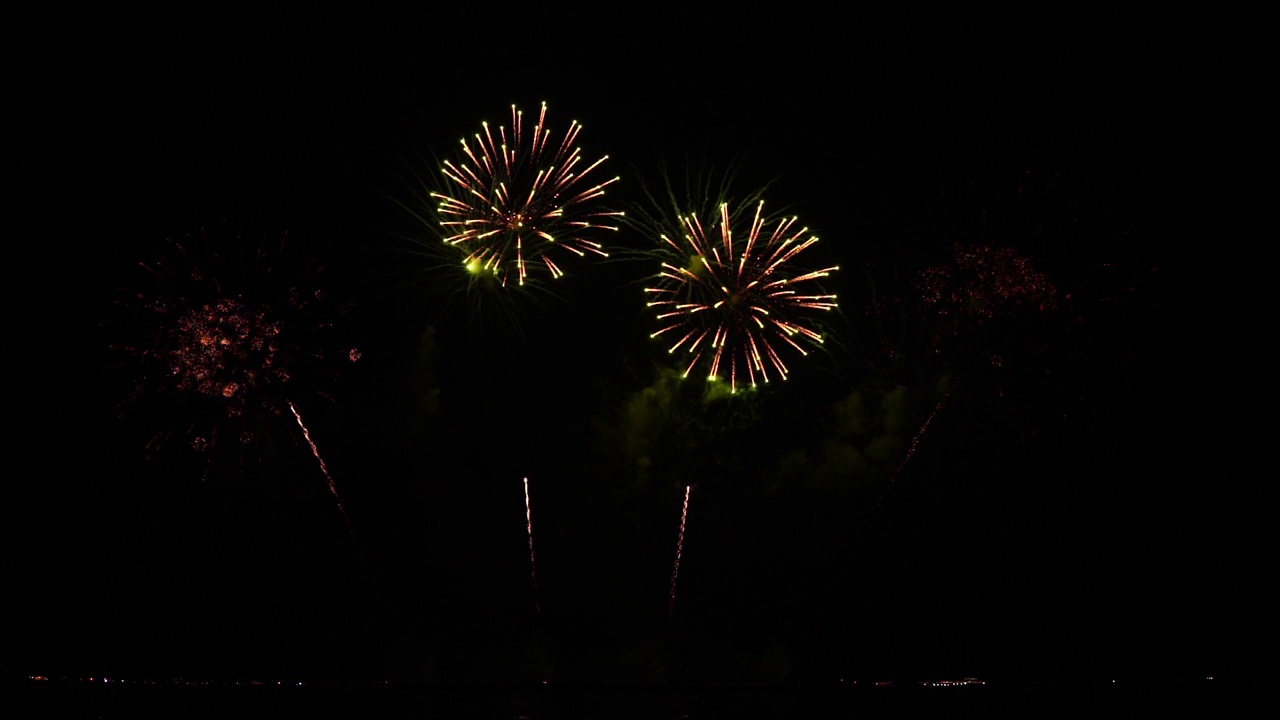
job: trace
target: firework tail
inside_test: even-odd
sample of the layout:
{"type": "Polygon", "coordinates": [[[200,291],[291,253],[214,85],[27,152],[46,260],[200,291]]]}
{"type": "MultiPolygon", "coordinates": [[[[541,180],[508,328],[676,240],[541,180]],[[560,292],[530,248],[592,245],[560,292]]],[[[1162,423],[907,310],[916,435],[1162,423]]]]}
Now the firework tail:
{"type": "Polygon", "coordinates": [[[540,608],[536,570],[536,561],[533,541],[531,507],[529,489],[529,482],[527,477],[523,479],[526,514],[526,523],[528,539],[531,579],[534,597],[535,612],[540,613],[540,608]]]}
{"type": "Polygon", "coordinates": [[[302,431],[304,436],[326,479],[329,489],[335,500],[337,508],[342,516],[352,540],[356,540],[354,528],[346,512],[343,501],[338,491],[334,480],[310,433],[300,413],[291,400],[288,405],[302,431]]]}
{"type": "Polygon", "coordinates": [[[683,549],[689,502],[692,486],[687,484],[685,491],[675,559],[671,579],[669,598],[669,610],[668,621],[672,618],[674,613],[678,575],[683,549]]]}
{"type": "Polygon", "coordinates": [[[880,510],[884,499],[903,472],[915,453],[919,444],[927,432],[932,422],[945,405],[950,395],[949,391],[941,397],[914,436],[908,448],[905,456],[886,485],[877,496],[876,503],[869,515],[874,515],[880,510]]]}

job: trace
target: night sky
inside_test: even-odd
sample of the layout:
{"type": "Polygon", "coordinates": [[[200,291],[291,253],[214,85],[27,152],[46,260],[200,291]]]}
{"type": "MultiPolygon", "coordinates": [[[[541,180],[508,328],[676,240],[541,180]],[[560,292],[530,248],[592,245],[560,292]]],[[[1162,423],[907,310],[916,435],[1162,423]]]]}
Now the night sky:
{"type": "Polygon", "coordinates": [[[620,17],[427,10],[400,17],[212,19],[123,31],[94,60],[98,100],[79,111],[94,146],[51,194],[106,207],[83,238],[61,239],[56,216],[43,223],[38,284],[24,303],[44,307],[23,362],[35,365],[30,412],[11,426],[14,527],[5,668],[24,674],[428,682],[824,682],[842,678],[1221,676],[1250,672],[1241,650],[1254,632],[1256,506],[1242,498],[1239,455],[1204,426],[1233,421],[1199,409],[1205,376],[1187,377],[1189,332],[1171,309],[1183,304],[1169,237],[1169,68],[1146,24],[1122,10],[1017,16],[769,9],[759,14],[620,17]],[[634,217],[667,168],[676,184],[695,169],[731,179],[730,199],[764,188],[765,207],[794,214],[821,239],[803,263],[841,268],[824,281],[841,308],[821,317],[829,341],[807,357],[784,348],[791,378],[709,401],[698,376],[677,382],[641,289],[656,272],[655,239],[629,223],[604,238],[610,258],[571,260],[546,293],[469,292],[461,269],[438,267],[438,230],[414,218],[463,138],[545,103],[551,131],[582,123],[578,145],[601,179],[619,176],[600,202],[634,217]],[[175,318],[212,278],[249,287],[287,328],[262,391],[238,416],[163,370],[156,318],[175,318]],[[157,278],[142,267],[182,268],[166,241],[206,237],[199,281],[181,268],[157,278]],[[673,612],[669,603],[683,501],[691,485],[673,612]],[[289,407],[297,409],[324,464],[318,462],[289,407]],[[267,253],[255,265],[237,254],[247,246],[267,253]],[[534,560],[525,516],[528,477],[534,560]]]}

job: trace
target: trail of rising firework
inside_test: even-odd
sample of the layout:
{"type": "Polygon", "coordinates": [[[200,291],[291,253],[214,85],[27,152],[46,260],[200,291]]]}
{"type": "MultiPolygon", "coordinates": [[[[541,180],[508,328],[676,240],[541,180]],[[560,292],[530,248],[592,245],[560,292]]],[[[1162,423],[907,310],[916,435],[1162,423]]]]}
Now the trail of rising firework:
{"type": "Polygon", "coordinates": [[[300,413],[292,401],[288,401],[288,405],[303,433],[305,439],[318,463],[320,468],[326,479],[329,488],[350,535],[354,540],[355,536],[354,528],[346,512],[343,500],[338,492],[334,479],[318,449],[300,413]]]}
{"type": "Polygon", "coordinates": [[[536,570],[536,559],[534,549],[532,527],[532,520],[528,478],[526,477],[523,481],[526,510],[526,522],[528,537],[531,578],[534,595],[535,607],[535,612],[540,612],[541,608],[538,598],[538,588],[536,570]]]}
{"type": "Polygon", "coordinates": [[[678,573],[682,556],[685,534],[689,502],[692,486],[688,484],[685,489],[675,560],[671,580],[669,596],[669,619],[673,616],[675,605],[678,573]]]}

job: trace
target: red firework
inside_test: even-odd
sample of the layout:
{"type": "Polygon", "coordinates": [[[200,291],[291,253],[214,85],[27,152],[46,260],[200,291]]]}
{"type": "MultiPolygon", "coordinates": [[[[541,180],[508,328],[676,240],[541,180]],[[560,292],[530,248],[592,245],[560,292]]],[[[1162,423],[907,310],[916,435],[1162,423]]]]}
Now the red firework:
{"type": "Polygon", "coordinates": [[[344,510],[331,477],[298,407],[303,398],[329,397],[325,387],[361,354],[337,336],[337,326],[349,308],[333,300],[321,281],[322,265],[306,259],[296,264],[285,235],[276,241],[248,238],[224,226],[170,239],[154,260],[141,264],[144,278],[124,291],[111,324],[111,350],[121,359],[116,367],[126,372],[132,387],[118,407],[122,416],[139,418],[157,429],[148,444],[150,457],[171,439],[182,439],[204,459],[207,476],[216,456],[229,455],[239,460],[262,456],[284,433],[308,449],[325,475],[340,510],[344,510]],[[295,424],[303,430],[301,439],[288,429],[295,424]]]}

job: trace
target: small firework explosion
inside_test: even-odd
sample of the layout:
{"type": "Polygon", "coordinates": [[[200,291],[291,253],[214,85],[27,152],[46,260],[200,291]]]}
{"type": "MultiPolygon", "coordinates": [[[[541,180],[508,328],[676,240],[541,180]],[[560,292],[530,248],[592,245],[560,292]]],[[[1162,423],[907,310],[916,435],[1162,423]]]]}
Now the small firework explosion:
{"type": "MultiPolygon", "coordinates": [[[[121,416],[137,417],[158,427],[148,444],[150,458],[175,437],[184,437],[192,450],[204,457],[206,477],[216,457],[229,453],[239,461],[262,456],[295,421],[304,437],[288,432],[295,445],[305,442],[317,460],[321,459],[297,405],[305,398],[329,397],[323,388],[359,357],[359,351],[334,339],[337,321],[348,309],[332,301],[318,281],[324,268],[310,262],[292,268],[285,235],[277,243],[260,243],[221,226],[169,241],[153,262],[142,263],[143,280],[123,291],[116,316],[108,324],[112,334],[110,350],[121,359],[116,368],[126,371],[131,387],[118,407],[121,416]]],[[[328,469],[321,460],[320,465],[337,496],[328,469]]]]}
{"type": "Polygon", "coordinates": [[[462,139],[459,159],[443,162],[444,189],[428,194],[439,202],[435,212],[443,232],[443,243],[462,249],[460,264],[474,277],[487,278],[505,288],[509,283],[523,286],[534,272],[557,278],[565,274],[554,256],[563,253],[607,257],[607,251],[593,237],[602,231],[618,231],[609,219],[624,214],[597,208],[596,203],[617,177],[597,183],[587,178],[607,159],[607,155],[584,167],[580,148],[575,146],[582,127],[575,120],[557,143],[546,123],[547,108],[544,101],[536,124],[527,132],[522,112],[512,105],[511,127],[499,126],[495,132],[486,121],[472,140],[462,139]]]}
{"type": "Polygon", "coordinates": [[[661,326],[651,337],[665,336],[671,342],[668,353],[682,352],[689,358],[684,371],[686,376],[701,362],[712,380],[727,375],[732,392],[744,381],[754,387],[775,377],[786,379],[789,370],[779,351],[784,345],[807,356],[805,345],[821,345],[824,336],[806,316],[837,308],[836,295],[823,293],[817,282],[839,268],[834,266],[814,271],[797,270],[794,266],[797,257],[817,242],[806,227],[798,227],[797,217],[765,217],[761,198],[750,215],[740,209],[731,212],[728,202],[722,202],[708,225],[695,214],[679,216],[680,235],[659,234],[662,262],[655,286],[645,288],[661,326]]]}
{"type": "Polygon", "coordinates": [[[871,309],[887,350],[886,377],[920,382],[913,412],[923,419],[889,485],[899,481],[928,433],[936,435],[942,422],[948,442],[989,442],[1005,451],[1011,439],[1021,443],[1068,433],[1086,433],[1108,421],[1112,408],[1125,401],[1133,381],[1127,370],[1150,326],[1144,320],[1154,268],[1135,242],[1144,242],[1142,218],[1114,207],[1105,189],[1070,170],[999,169],[942,187],[906,231],[925,252],[898,294],[878,295],[871,309]],[[963,421],[946,424],[946,415],[963,421]]]}
{"type": "Polygon", "coordinates": [[[958,336],[979,329],[993,319],[1013,316],[1024,310],[1042,312],[1056,308],[1058,291],[1049,278],[1036,269],[1031,260],[1014,249],[979,245],[973,246],[956,244],[952,247],[950,263],[922,269],[917,286],[925,305],[935,316],[940,337],[958,336]]]}

